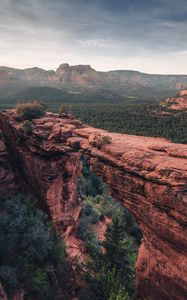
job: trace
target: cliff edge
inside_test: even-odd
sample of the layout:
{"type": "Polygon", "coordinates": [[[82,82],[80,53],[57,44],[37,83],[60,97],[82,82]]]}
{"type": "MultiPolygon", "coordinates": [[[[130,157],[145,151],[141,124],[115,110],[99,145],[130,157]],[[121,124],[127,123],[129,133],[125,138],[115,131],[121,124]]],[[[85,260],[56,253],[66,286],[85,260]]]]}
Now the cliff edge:
{"type": "Polygon", "coordinates": [[[77,184],[81,171],[80,156],[86,157],[95,173],[102,177],[104,181],[108,184],[115,199],[121,202],[135,217],[141,229],[143,237],[136,265],[136,281],[137,299],[147,299],[151,300],[162,299],[184,300],[187,294],[187,211],[186,207],[187,199],[187,145],[172,143],[164,139],[111,133],[85,125],[78,121],[68,118],[60,118],[59,114],[46,113],[42,118],[33,120],[33,127],[32,134],[28,135],[24,133],[22,124],[15,121],[14,110],[8,110],[0,113],[0,126],[3,133],[13,172],[21,186],[35,195],[43,208],[48,211],[57,229],[64,234],[75,224],[80,207],[80,202],[77,193],[77,184]],[[97,134],[111,137],[111,143],[97,148],[93,142],[97,134]]]}

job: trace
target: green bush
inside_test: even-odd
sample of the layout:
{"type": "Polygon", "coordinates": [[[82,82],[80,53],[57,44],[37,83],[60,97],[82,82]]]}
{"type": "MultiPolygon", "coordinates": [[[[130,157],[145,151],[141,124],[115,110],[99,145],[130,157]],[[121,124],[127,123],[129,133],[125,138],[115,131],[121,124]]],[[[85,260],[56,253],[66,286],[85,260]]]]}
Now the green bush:
{"type": "Polygon", "coordinates": [[[88,163],[86,159],[83,159],[81,160],[82,164],[82,175],[83,175],[79,181],[78,188],[82,196],[92,196],[94,197],[98,195],[98,194],[102,194],[104,190],[104,187],[103,182],[100,177],[96,176],[93,172],[90,172],[88,163]]]}
{"type": "Polygon", "coordinates": [[[89,254],[92,258],[94,258],[100,255],[101,251],[101,246],[100,248],[99,242],[96,237],[95,234],[92,234],[91,238],[90,239],[86,241],[86,248],[89,254]]]}
{"type": "MultiPolygon", "coordinates": [[[[121,279],[114,267],[111,271],[106,264],[101,264],[98,270],[97,269],[94,275],[94,276],[90,282],[90,289],[95,296],[94,297],[95,300],[129,300],[129,298],[128,294],[125,290],[121,283],[121,279]]],[[[82,300],[85,298],[81,297],[80,299],[82,300]]]]}
{"type": "Polygon", "coordinates": [[[93,197],[87,197],[83,202],[81,212],[81,216],[82,218],[87,217],[89,220],[91,224],[95,224],[99,221],[100,217],[100,213],[99,209],[96,208],[93,201],[92,203],[90,202],[95,200],[94,199],[93,197]]]}
{"type": "Polygon", "coordinates": [[[95,146],[99,149],[103,147],[102,146],[109,144],[113,143],[112,142],[112,138],[110,136],[98,133],[97,132],[93,138],[90,143],[94,146],[95,146]]]}
{"type": "Polygon", "coordinates": [[[33,129],[33,125],[31,121],[27,120],[26,119],[23,123],[23,130],[26,135],[27,135],[31,134],[33,129]]]}
{"type": "Polygon", "coordinates": [[[118,292],[116,293],[118,294],[113,293],[111,294],[109,299],[107,300],[130,300],[130,299],[125,289],[126,288],[120,287],[118,292]]]}
{"type": "Polygon", "coordinates": [[[86,241],[84,240],[88,239],[90,228],[90,223],[88,218],[81,218],[79,222],[77,230],[77,234],[78,238],[81,238],[79,239],[86,241]]]}
{"type": "Polygon", "coordinates": [[[15,116],[17,120],[30,120],[41,117],[44,114],[46,110],[46,108],[45,104],[41,103],[37,101],[33,101],[35,102],[29,102],[19,103],[16,105],[15,112],[15,116]]]}
{"type": "Polygon", "coordinates": [[[68,105],[66,105],[62,104],[59,109],[59,113],[61,117],[64,117],[68,115],[69,114],[71,114],[71,107],[68,105]]]}
{"type": "Polygon", "coordinates": [[[38,209],[36,210],[30,202],[34,200],[27,199],[22,195],[15,195],[14,197],[7,199],[0,196],[0,280],[4,287],[6,292],[10,297],[22,286],[24,290],[26,299],[44,300],[51,300],[56,299],[59,286],[54,285],[54,281],[63,281],[65,262],[65,251],[64,244],[61,238],[58,237],[55,230],[49,220],[48,216],[38,209]]]}

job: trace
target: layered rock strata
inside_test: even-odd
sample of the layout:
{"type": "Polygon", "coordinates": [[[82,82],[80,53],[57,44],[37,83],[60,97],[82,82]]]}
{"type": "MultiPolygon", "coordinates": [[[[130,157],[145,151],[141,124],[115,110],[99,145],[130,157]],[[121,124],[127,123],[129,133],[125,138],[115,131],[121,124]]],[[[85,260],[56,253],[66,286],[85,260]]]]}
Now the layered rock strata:
{"type": "Polygon", "coordinates": [[[78,121],[67,118],[61,118],[56,114],[47,113],[43,118],[33,120],[33,133],[29,136],[25,135],[22,128],[22,124],[15,121],[13,110],[1,112],[0,119],[1,128],[5,137],[7,148],[14,161],[14,171],[24,181],[24,185],[40,199],[42,204],[49,212],[53,221],[61,232],[67,231],[76,221],[80,204],[77,195],[77,184],[81,171],[80,155],[86,156],[95,173],[102,176],[103,180],[108,184],[115,199],[121,202],[135,217],[143,233],[143,237],[136,266],[136,281],[137,299],[146,299],[150,300],[163,299],[185,300],[187,293],[187,210],[187,145],[172,143],[164,139],[134,136],[111,133],[84,125],[78,121]],[[103,145],[99,150],[93,143],[95,135],[99,134],[105,136],[109,136],[112,140],[111,144],[103,145]]]}
{"type": "Polygon", "coordinates": [[[6,148],[5,142],[1,132],[0,130],[0,194],[2,195],[6,194],[6,195],[11,193],[15,188],[15,177],[12,171],[11,166],[10,160],[11,160],[6,148]]]}

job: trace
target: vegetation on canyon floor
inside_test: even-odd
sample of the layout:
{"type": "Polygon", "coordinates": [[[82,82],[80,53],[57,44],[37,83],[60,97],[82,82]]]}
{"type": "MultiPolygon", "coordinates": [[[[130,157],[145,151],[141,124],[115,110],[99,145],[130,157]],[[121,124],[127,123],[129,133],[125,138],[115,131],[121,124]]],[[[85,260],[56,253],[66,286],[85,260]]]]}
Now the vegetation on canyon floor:
{"type": "Polygon", "coordinates": [[[89,171],[87,162],[83,159],[83,168],[82,173],[83,175],[79,183],[79,191],[83,199],[82,203],[81,216],[79,221],[77,233],[78,237],[84,241],[86,248],[91,259],[86,266],[87,271],[83,280],[87,283],[79,292],[79,298],[82,300],[89,300],[93,299],[100,300],[113,300],[130,299],[134,293],[134,279],[135,275],[134,270],[134,265],[136,260],[138,248],[141,240],[141,233],[134,219],[131,214],[111,197],[106,186],[103,183],[95,174],[89,171]],[[99,241],[97,235],[97,228],[96,224],[103,221],[106,217],[111,218],[111,223],[109,224],[105,234],[105,238],[103,241],[99,241]]]}
{"type": "Polygon", "coordinates": [[[65,269],[66,265],[65,256],[65,248],[63,240],[59,238],[48,217],[45,213],[38,209],[36,209],[33,203],[33,199],[29,198],[24,195],[15,193],[15,195],[9,198],[0,195],[0,268],[0,280],[2,283],[8,296],[11,297],[17,291],[23,288],[25,296],[25,299],[34,299],[38,300],[47,299],[51,300],[56,299],[61,292],[59,287],[63,285],[65,278],[65,269]]]}
{"type": "MultiPolygon", "coordinates": [[[[138,246],[141,238],[141,234],[133,217],[118,203],[109,195],[108,190],[99,177],[89,171],[87,161],[83,160],[83,169],[78,188],[82,198],[81,215],[79,222],[77,234],[80,239],[84,241],[87,253],[90,258],[87,263],[83,265],[79,264],[79,270],[88,270],[85,272],[80,271],[84,285],[78,289],[77,294],[80,300],[89,300],[93,299],[98,300],[127,300],[131,298],[134,293],[134,264],[136,259],[138,246]],[[106,238],[104,241],[99,241],[96,232],[96,226],[98,222],[102,222],[106,216],[111,217],[111,222],[105,234],[106,238]]],[[[15,192],[15,195],[9,198],[2,195],[0,197],[0,241],[1,245],[0,254],[0,279],[6,292],[10,297],[17,291],[23,288],[25,295],[25,299],[47,300],[58,299],[63,296],[63,299],[71,299],[71,291],[67,291],[66,287],[67,283],[71,276],[71,266],[66,257],[66,251],[63,239],[58,236],[50,221],[48,216],[36,206],[35,199],[15,192]]]]}

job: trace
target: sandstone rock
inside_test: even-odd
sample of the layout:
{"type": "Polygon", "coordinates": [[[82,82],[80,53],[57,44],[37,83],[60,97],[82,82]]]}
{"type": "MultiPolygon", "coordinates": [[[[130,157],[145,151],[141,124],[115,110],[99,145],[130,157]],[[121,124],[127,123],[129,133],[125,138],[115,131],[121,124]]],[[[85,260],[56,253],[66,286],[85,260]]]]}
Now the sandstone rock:
{"type": "Polygon", "coordinates": [[[56,125],[55,123],[51,129],[51,132],[49,137],[48,138],[49,141],[54,141],[52,140],[58,141],[60,140],[61,134],[61,125],[58,123],[56,123],[56,125]]]}
{"type": "Polygon", "coordinates": [[[0,281],[0,299],[3,300],[8,300],[8,299],[4,290],[0,281]]]}
{"type": "Polygon", "coordinates": [[[7,151],[4,140],[0,131],[0,193],[3,194],[11,194],[15,188],[15,177],[12,170],[10,162],[10,157],[7,151]]]}
{"type": "Polygon", "coordinates": [[[53,123],[54,128],[65,128],[72,131],[70,137],[64,136],[63,142],[54,138],[49,141],[45,141],[41,134],[40,140],[32,135],[26,139],[17,126],[11,112],[7,111],[0,114],[0,122],[8,147],[8,151],[14,162],[19,161],[19,166],[15,164],[16,174],[22,177],[25,188],[35,194],[41,205],[47,209],[55,225],[61,233],[68,234],[70,227],[76,224],[78,209],[80,205],[77,195],[77,181],[81,172],[80,154],[88,158],[94,172],[103,177],[104,181],[109,185],[113,196],[133,213],[143,233],[143,239],[136,265],[136,281],[137,299],[160,300],[185,300],[187,293],[187,168],[187,145],[174,144],[164,139],[147,137],[143,137],[121,134],[115,134],[83,125],[79,121],[59,118],[52,114],[47,114],[36,122],[45,132],[48,128],[45,124],[49,122],[53,123]],[[98,149],[89,142],[96,133],[108,135],[112,138],[111,144],[105,145],[104,149],[98,149]]]}
{"type": "Polygon", "coordinates": [[[24,295],[24,291],[25,290],[21,289],[19,290],[13,295],[12,300],[24,300],[25,299],[24,295]]]}
{"type": "Polygon", "coordinates": [[[186,96],[187,96],[187,90],[184,90],[180,91],[179,95],[181,96],[179,97],[186,96]]]}
{"type": "Polygon", "coordinates": [[[112,140],[110,136],[105,134],[97,133],[93,133],[89,136],[88,141],[92,146],[93,146],[99,149],[100,149],[106,145],[109,144],[111,144],[112,140]]]}
{"type": "Polygon", "coordinates": [[[180,94],[181,95],[177,97],[173,97],[166,99],[167,100],[161,102],[161,106],[166,107],[168,109],[176,111],[180,111],[187,110],[187,92],[185,91],[181,91],[180,94]]]}
{"type": "Polygon", "coordinates": [[[16,292],[15,293],[11,298],[11,299],[8,297],[7,296],[2,286],[1,281],[0,284],[0,300],[20,300],[24,300],[24,293],[23,289],[21,289],[16,292]]]}

